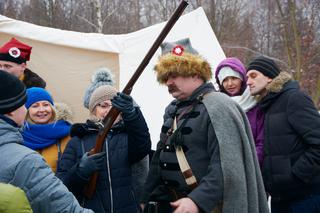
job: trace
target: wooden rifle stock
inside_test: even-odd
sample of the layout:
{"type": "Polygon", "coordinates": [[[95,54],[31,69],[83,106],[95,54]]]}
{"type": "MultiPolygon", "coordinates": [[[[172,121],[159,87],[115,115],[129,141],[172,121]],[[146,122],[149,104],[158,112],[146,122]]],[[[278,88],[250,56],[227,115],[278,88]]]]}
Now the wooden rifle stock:
{"type": "MultiPolygon", "coordinates": [[[[142,61],[129,81],[125,87],[122,92],[129,95],[131,92],[134,85],[157,50],[162,43],[165,38],[176,22],[182,14],[185,8],[187,7],[188,3],[186,0],[182,0],[179,5],[176,9],[155,41],[142,61]]],[[[93,150],[90,154],[98,153],[102,151],[103,144],[106,137],[114,122],[119,115],[120,111],[114,107],[112,107],[106,116],[103,121],[104,127],[100,129],[97,137],[95,146],[93,150]]],[[[95,172],[90,178],[89,182],[85,189],[84,193],[87,198],[91,198],[96,190],[96,185],[98,176],[98,172],[95,172]]]]}

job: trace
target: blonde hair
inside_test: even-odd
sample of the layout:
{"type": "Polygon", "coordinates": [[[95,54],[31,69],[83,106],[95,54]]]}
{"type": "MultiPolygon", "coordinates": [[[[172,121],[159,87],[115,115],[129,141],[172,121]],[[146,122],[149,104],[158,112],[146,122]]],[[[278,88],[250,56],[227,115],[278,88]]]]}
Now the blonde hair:
{"type": "MultiPolygon", "coordinates": [[[[50,106],[52,110],[52,115],[49,121],[47,122],[50,123],[56,121],[56,110],[54,106],[49,102],[50,106]]],[[[29,109],[28,108],[25,120],[29,123],[36,124],[31,118],[29,113],[29,109]]]]}

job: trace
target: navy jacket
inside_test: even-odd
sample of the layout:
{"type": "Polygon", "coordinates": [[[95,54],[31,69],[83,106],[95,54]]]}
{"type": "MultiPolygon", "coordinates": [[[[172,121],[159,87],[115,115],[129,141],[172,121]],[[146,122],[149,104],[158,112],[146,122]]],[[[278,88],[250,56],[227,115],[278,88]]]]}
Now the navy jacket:
{"type": "Polygon", "coordinates": [[[83,190],[89,180],[84,178],[78,174],[78,165],[81,158],[84,153],[89,151],[94,147],[99,125],[89,120],[84,124],[76,124],[72,126],[71,133],[72,138],[68,144],[59,163],[57,175],[74,194],[82,205],[93,210],[97,213],[103,213],[112,212],[117,213],[138,212],[138,204],[133,193],[131,175],[131,165],[139,161],[149,153],[151,145],[150,137],[146,123],[140,110],[136,108],[137,115],[133,120],[127,121],[125,119],[117,124],[110,130],[103,148],[106,153],[106,159],[105,168],[99,174],[96,191],[95,195],[90,199],[84,199],[83,190]]]}
{"type": "Polygon", "coordinates": [[[268,193],[270,193],[274,200],[289,200],[302,198],[311,194],[320,194],[320,117],[311,99],[304,93],[299,90],[298,82],[293,81],[289,81],[284,83],[280,92],[270,93],[262,99],[261,104],[262,109],[265,113],[265,136],[264,151],[265,157],[262,170],[265,186],[268,193]]]}

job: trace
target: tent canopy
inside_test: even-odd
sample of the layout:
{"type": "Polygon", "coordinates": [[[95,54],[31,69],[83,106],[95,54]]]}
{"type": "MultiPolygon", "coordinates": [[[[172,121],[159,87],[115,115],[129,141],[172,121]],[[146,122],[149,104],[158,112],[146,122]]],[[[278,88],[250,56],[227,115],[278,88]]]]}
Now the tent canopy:
{"type": "MultiPolygon", "coordinates": [[[[101,67],[107,67],[112,71],[115,77],[116,87],[121,90],[126,84],[142,60],[165,25],[165,22],[148,27],[138,31],[126,34],[116,35],[108,35],[93,33],[83,33],[44,27],[8,18],[4,16],[0,16],[0,44],[7,42],[12,36],[33,47],[30,62],[27,64],[29,68],[40,75],[47,83],[47,88],[53,96],[56,102],[64,102],[70,106],[74,114],[74,122],[83,122],[88,116],[88,110],[83,107],[83,98],[85,90],[90,83],[91,77],[95,70],[101,67]]],[[[138,104],[139,104],[148,124],[154,148],[158,140],[163,120],[162,116],[165,108],[172,99],[165,86],[161,86],[157,81],[153,68],[161,54],[160,47],[140,77],[135,85],[131,94],[138,104]]],[[[170,32],[165,41],[173,41],[188,37],[190,38],[192,45],[211,64],[213,72],[219,62],[225,58],[225,56],[202,8],[199,8],[181,17],[170,32]]]]}

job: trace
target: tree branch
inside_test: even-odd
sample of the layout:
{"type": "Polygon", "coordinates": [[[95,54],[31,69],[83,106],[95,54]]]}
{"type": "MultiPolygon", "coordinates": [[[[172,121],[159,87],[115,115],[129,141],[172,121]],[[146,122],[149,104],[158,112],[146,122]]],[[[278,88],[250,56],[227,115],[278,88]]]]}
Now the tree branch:
{"type": "Polygon", "coordinates": [[[277,58],[271,57],[267,55],[262,54],[262,53],[251,49],[246,47],[234,45],[222,45],[223,48],[234,49],[242,49],[255,54],[256,55],[260,55],[268,58],[278,62],[286,66],[287,68],[288,66],[288,64],[284,61],[277,58]]]}

